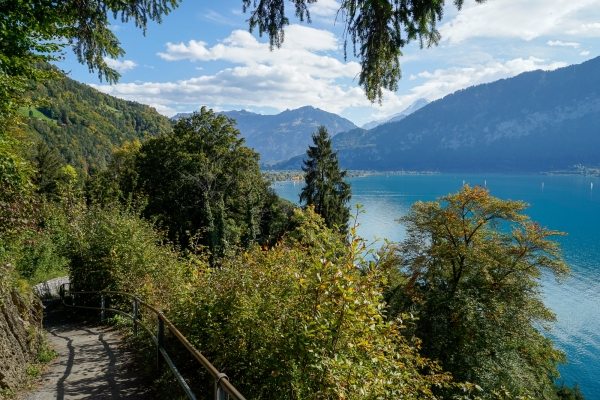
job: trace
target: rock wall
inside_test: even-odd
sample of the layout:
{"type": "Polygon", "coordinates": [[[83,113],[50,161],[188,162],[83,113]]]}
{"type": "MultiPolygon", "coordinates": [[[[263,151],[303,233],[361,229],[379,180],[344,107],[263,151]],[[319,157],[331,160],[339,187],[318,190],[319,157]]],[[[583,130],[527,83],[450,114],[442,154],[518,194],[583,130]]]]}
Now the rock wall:
{"type": "Polygon", "coordinates": [[[27,372],[27,366],[37,359],[39,349],[43,341],[42,330],[42,324],[43,306],[40,300],[34,296],[32,300],[25,300],[16,290],[9,293],[0,293],[0,389],[15,389],[25,380],[27,372]]]}

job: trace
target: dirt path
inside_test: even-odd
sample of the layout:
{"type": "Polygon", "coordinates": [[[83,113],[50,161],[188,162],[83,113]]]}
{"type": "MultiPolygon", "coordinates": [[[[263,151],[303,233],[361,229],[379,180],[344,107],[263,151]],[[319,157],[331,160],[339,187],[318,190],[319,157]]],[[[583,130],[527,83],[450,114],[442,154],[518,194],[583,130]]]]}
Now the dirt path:
{"type": "Polygon", "coordinates": [[[117,333],[110,328],[88,326],[84,323],[74,323],[66,320],[64,314],[52,310],[52,305],[48,305],[44,318],[44,326],[47,331],[47,339],[58,354],[48,371],[42,375],[35,389],[19,398],[23,400],[70,399],[150,399],[154,397],[144,387],[144,382],[137,376],[133,362],[133,355],[124,347],[117,333]]]}

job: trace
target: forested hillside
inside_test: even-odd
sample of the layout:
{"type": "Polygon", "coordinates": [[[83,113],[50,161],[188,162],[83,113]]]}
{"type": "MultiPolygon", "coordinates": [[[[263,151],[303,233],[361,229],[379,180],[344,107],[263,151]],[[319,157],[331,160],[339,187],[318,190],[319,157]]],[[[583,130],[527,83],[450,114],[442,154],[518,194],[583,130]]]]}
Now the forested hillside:
{"type": "Polygon", "coordinates": [[[34,140],[41,139],[47,143],[49,147],[58,149],[68,163],[90,174],[105,167],[115,149],[125,142],[170,131],[171,125],[169,119],[157,113],[154,108],[135,102],[122,100],[102,93],[86,85],[66,77],[49,81],[38,87],[34,94],[34,98],[47,97],[47,105],[35,109],[21,108],[20,112],[28,116],[26,131],[34,140]]]}

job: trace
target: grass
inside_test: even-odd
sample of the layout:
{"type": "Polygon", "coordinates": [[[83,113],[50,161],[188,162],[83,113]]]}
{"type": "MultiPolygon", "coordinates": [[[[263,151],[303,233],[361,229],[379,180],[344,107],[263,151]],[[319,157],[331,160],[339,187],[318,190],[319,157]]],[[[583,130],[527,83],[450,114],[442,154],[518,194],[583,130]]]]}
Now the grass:
{"type": "Polygon", "coordinates": [[[13,390],[9,389],[0,389],[0,400],[10,399],[14,399],[20,394],[35,387],[35,380],[48,368],[48,363],[57,357],[57,353],[51,349],[48,343],[45,340],[38,352],[37,360],[33,363],[27,366],[26,371],[27,376],[24,382],[17,388],[13,390]]]}
{"type": "Polygon", "coordinates": [[[21,107],[18,112],[25,116],[29,117],[29,111],[33,111],[33,116],[34,118],[38,118],[50,123],[57,124],[57,121],[50,118],[49,118],[38,110],[34,108],[25,107],[21,107]]]}
{"type": "Polygon", "coordinates": [[[107,105],[104,106],[104,107],[118,116],[122,116],[123,114],[123,112],[115,108],[111,107],[107,105]]]}

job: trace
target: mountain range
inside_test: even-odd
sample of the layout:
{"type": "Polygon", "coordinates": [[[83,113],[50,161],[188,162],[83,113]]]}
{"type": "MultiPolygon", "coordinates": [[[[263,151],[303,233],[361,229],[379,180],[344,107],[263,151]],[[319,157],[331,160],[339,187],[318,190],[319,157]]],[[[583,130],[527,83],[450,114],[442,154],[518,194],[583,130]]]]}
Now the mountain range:
{"type": "MultiPolygon", "coordinates": [[[[246,146],[252,148],[261,154],[261,163],[266,164],[275,163],[306,152],[308,145],[312,143],[311,135],[316,132],[318,127],[322,125],[326,127],[330,135],[335,135],[342,132],[357,128],[352,122],[335,114],[331,113],[310,106],[306,106],[292,110],[287,110],[275,115],[263,115],[244,110],[238,111],[226,111],[221,113],[236,120],[238,129],[246,140],[246,146]]],[[[173,117],[174,119],[192,114],[190,113],[180,113],[173,117]]]]}
{"type": "MultiPolygon", "coordinates": [[[[435,170],[443,172],[535,172],[564,169],[576,164],[592,167],[600,165],[600,73],[600,57],[553,71],[532,71],[510,78],[461,90],[426,105],[427,100],[421,99],[405,110],[371,129],[358,128],[350,121],[337,115],[309,106],[272,115],[263,115],[245,111],[228,111],[223,114],[235,119],[247,145],[260,153],[264,168],[272,169],[299,169],[304,153],[319,125],[325,125],[332,136],[342,167],[357,170],[435,170]]],[[[124,142],[169,132],[172,123],[149,106],[117,99],[68,78],[64,78],[39,87],[33,97],[48,97],[53,101],[45,107],[21,110],[28,117],[25,131],[32,137],[44,140],[52,147],[58,149],[69,163],[89,173],[104,167],[111,156],[113,150],[124,142]]]]}
{"type": "MultiPolygon", "coordinates": [[[[575,164],[595,166],[600,164],[600,68],[600,57],[585,62],[551,71],[537,70],[487,84],[482,84],[458,91],[431,103],[399,121],[382,124],[370,130],[358,128],[336,135],[333,139],[333,146],[339,150],[340,163],[344,168],[362,170],[424,170],[446,172],[501,172],[532,173],[566,168],[575,164]]],[[[296,157],[273,167],[277,169],[294,169],[299,167],[302,157],[296,157]]]]}

